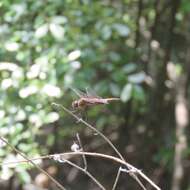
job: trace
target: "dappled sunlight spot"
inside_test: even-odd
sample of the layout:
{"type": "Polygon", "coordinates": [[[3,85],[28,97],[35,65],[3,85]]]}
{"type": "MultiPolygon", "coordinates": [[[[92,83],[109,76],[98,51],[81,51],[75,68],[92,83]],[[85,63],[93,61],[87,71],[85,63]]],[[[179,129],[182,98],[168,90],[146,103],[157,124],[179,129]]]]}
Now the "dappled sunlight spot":
{"type": "Polygon", "coordinates": [[[81,63],[78,61],[73,61],[69,64],[71,64],[72,68],[77,70],[78,69],[81,67],[81,63]]]}
{"type": "Polygon", "coordinates": [[[60,97],[61,95],[61,91],[59,87],[49,84],[47,84],[43,87],[42,92],[51,97],[60,97]]]}
{"type": "Polygon", "coordinates": [[[166,69],[167,69],[167,73],[170,80],[171,79],[173,81],[175,81],[177,78],[179,74],[178,70],[179,72],[179,68],[171,61],[170,60],[167,64],[166,69]]]}
{"type": "Polygon", "coordinates": [[[154,40],[152,40],[150,46],[151,44],[151,48],[156,51],[157,50],[160,48],[160,43],[158,41],[154,40]]]}
{"type": "Polygon", "coordinates": [[[32,65],[35,66],[31,68],[29,72],[26,73],[27,78],[29,79],[33,79],[38,77],[39,75],[40,79],[42,79],[43,80],[47,78],[47,74],[45,72],[41,72],[41,66],[39,65],[32,65]]]}
{"type": "Polygon", "coordinates": [[[35,64],[40,64],[38,65],[44,66],[48,65],[48,57],[46,56],[42,56],[40,57],[35,60],[35,64]]]}
{"type": "Polygon", "coordinates": [[[16,121],[22,121],[26,119],[26,115],[25,111],[24,111],[20,109],[16,115],[15,118],[16,121]]]}
{"type": "Polygon", "coordinates": [[[14,114],[18,111],[18,107],[14,105],[11,105],[13,106],[9,107],[9,113],[14,114]]]}
{"type": "Polygon", "coordinates": [[[11,78],[7,78],[7,79],[2,80],[1,84],[1,88],[4,90],[8,89],[9,87],[13,86],[13,80],[11,78]]]}
{"type": "Polygon", "coordinates": [[[0,70],[3,70],[14,71],[18,69],[20,69],[15,63],[7,62],[0,62],[0,70]]]}
{"type": "Polygon", "coordinates": [[[185,104],[183,101],[179,101],[176,105],[175,111],[176,119],[177,123],[181,126],[187,126],[189,122],[188,112],[185,104]]]}
{"type": "MultiPolygon", "coordinates": [[[[0,33],[1,35],[7,33],[9,30],[9,25],[7,24],[1,24],[0,27],[0,33]]],[[[1,3],[1,2],[0,1],[0,3],[1,3]]]]}
{"type": "Polygon", "coordinates": [[[36,93],[38,90],[36,86],[29,86],[27,87],[26,87],[20,90],[19,92],[19,96],[22,98],[26,98],[31,95],[36,93]]]}
{"type": "Polygon", "coordinates": [[[64,77],[64,82],[67,86],[68,85],[72,84],[73,80],[73,75],[69,74],[66,74],[64,77]]]}
{"type": "Polygon", "coordinates": [[[32,79],[38,77],[39,73],[40,73],[41,67],[39,64],[36,64],[32,65],[30,69],[26,74],[26,75],[28,79],[32,79]]]}
{"type": "Polygon", "coordinates": [[[2,127],[1,129],[0,127],[0,131],[1,135],[5,135],[9,134],[9,128],[7,127],[2,127]]]}
{"type": "Polygon", "coordinates": [[[27,9],[26,5],[27,6],[23,1],[23,3],[13,4],[12,7],[13,11],[14,9],[15,15],[14,17],[16,17],[12,19],[17,19],[21,16],[25,14],[25,12],[27,9]]]}
{"type": "Polygon", "coordinates": [[[1,175],[0,176],[1,180],[7,180],[12,176],[13,172],[10,168],[10,164],[9,166],[5,165],[3,165],[1,169],[1,175]]]}
{"type": "Polygon", "coordinates": [[[0,110],[0,119],[2,119],[5,115],[5,111],[4,110],[0,110]]]}
{"type": "Polygon", "coordinates": [[[18,164],[14,162],[17,162],[18,161],[18,157],[17,156],[12,154],[8,154],[8,156],[3,160],[1,168],[2,168],[1,171],[1,173],[0,178],[4,180],[8,180],[12,175],[13,174],[13,170],[10,168],[14,168],[18,166],[18,164]],[[11,163],[7,165],[3,163],[11,163]]]}
{"type": "Polygon", "coordinates": [[[47,56],[44,56],[40,57],[35,60],[35,64],[32,65],[29,70],[26,74],[27,78],[29,79],[38,78],[36,77],[41,76],[41,79],[45,79],[46,78],[46,74],[45,72],[49,69],[47,69],[48,67],[47,66],[49,62],[48,58],[47,56]]]}
{"type": "Polygon", "coordinates": [[[47,74],[44,72],[40,72],[39,77],[41,80],[45,80],[47,78],[47,74]]]}
{"type": "MultiPolygon", "coordinates": [[[[18,69],[14,71],[13,70],[12,76],[13,78],[18,79],[22,78],[24,75],[23,70],[19,68],[20,69],[18,69]]],[[[16,82],[15,80],[14,82],[16,82]]]]}
{"type": "Polygon", "coordinates": [[[39,115],[37,114],[31,114],[29,117],[29,122],[37,127],[40,127],[42,125],[42,121],[39,115]]]}
{"type": "Polygon", "coordinates": [[[36,106],[37,109],[42,109],[42,107],[43,107],[41,103],[37,103],[36,106]]]}
{"type": "Polygon", "coordinates": [[[56,112],[51,112],[47,114],[46,119],[47,124],[48,123],[52,123],[58,120],[59,118],[59,114],[56,112]]]}
{"type": "Polygon", "coordinates": [[[34,108],[30,105],[26,105],[24,109],[26,110],[24,111],[31,112],[33,109],[34,108]]]}
{"type": "Polygon", "coordinates": [[[70,52],[68,56],[68,60],[71,61],[73,61],[77,59],[81,56],[81,51],[79,50],[75,50],[71,52],[70,52]]]}
{"type": "Polygon", "coordinates": [[[19,44],[15,42],[8,42],[5,44],[5,48],[6,50],[11,52],[16,51],[19,49],[19,44]]]}

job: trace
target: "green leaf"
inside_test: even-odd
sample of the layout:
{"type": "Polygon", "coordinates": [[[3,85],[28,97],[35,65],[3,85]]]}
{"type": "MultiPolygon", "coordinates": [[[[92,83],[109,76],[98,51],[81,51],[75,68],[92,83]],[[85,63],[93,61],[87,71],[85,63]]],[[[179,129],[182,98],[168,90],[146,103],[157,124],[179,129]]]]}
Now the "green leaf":
{"type": "Polygon", "coordinates": [[[119,86],[113,83],[112,82],[109,86],[110,88],[110,92],[111,90],[112,95],[117,96],[119,96],[120,92],[119,86]]]}
{"type": "Polygon", "coordinates": [[[128,77],[128,81],[132,83],[138,84],[144,82],[146,76],[144,72],[138,72],[140,73],[132,74],[129,76],[128,77]]]}
{"type": "Polygon", "coordinates": [[[47,34],[48,30],[48,24],[44,24],[42,25],[38,28],[37,29],[35,32],[36,39],[37,38],[41,38],[45,36],[47,34]]]}
{"type": "Polygon", "coordinates": [[[113,25],[113,27],[120,36],[124,37],[128,36],[130,32],[129,28],[125,25],[123,24],[117,23],[113,25]]]}
{"type": "Polygon", "coordinates": [[[143,89],[140,85],[134,85],[133,92],[133,97],[137,100],[139,100],[144,101],[145,99],[145,93],[143,89]]]}
{"type": "Polygon", "coordinates": [[[123,66],[122,70],[126,73],[128,74],[135,71],[137,69],[137,65],[134,63],[130,63],[126,64],[125,66],[123,66]]]}
{"type": "Polygon", "coordinates": [[[121,93],[121,96],[120,97],[123,102],[126,102],[130,100],[132,93],[132,84],[126,84],[123,89],[121,93]]]}
{"type": "Polygon", "coordinates": [[[67,18],[64,16],[54,16],[51,21],[52,23],[57,24],[63,24],[67,23],[67,18]]]}
{"type": "Polygon", "coordinates": [[[31,178],[29,174],[24,168],[25,167],[19,166],[21,167],[17,167],[16,171],[18,172],[18,175],[20,179],[23,183],[30,183],[31,182],[31,178]]]}
{"type": "Polygon", "coordinates": [[[63,27],[61,25],[57,24],[51,23],[49,26],[50,31],[54,38],[58,40],[62,40],[64,36],[65,31],[63,27]]]}
{"type": "Polygon", "coordinates": [[[112,33],[111,28],[110,27],[106,25],[106,26],[103,27],[101,31],[103,39],[106,40],[107,40],[111,37],[112,33]]]}

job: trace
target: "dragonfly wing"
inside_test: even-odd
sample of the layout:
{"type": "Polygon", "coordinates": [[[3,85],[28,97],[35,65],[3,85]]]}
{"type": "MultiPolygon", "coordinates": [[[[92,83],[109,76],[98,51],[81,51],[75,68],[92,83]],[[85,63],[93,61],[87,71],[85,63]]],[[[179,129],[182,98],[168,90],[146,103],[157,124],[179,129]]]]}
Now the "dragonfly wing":
{"type": "Polygon", "coordinates": [[[84,97],[88,96],[83,92],[77,89],[70,87],[71,90],[77,95],[81,98],[84,97]]]}
{"type": "Polygon", "coordinates": [[[86,87],[86,93],[88,97],[95,98],[101,98],[101,97],[97,95],[95,91],[88,87],[86,87]]]}

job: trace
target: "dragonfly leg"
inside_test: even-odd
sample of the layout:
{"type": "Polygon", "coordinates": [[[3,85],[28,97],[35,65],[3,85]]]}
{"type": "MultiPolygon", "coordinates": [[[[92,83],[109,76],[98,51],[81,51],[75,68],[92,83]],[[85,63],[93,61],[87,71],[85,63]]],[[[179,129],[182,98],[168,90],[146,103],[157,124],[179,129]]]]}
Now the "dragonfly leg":
{"type": "MultiPolygon", "coordinates": [[[[86,108],[82,110],[80,110],[79,115],[81,116],[79,116],[82,120],[87,121],[88,116],[87,118],[88,114],[87,113],[87,108],[86,108]]],[[[79,121],[80,123],[80,120],[79,121]]]]}
{"type": "Polygon", "coordinates": [[[83,119],[85,121],[87,121],[88,117],[87,110],[85,108],[84,112],[83,119]]]}
{"type": "Polygon", "coordinates": [[[89,89],[89,87],[87,87],[85,88],[87,96],[90,96],[89,89]]]}
{"type": "Polygon", "coordinates": [[[82,119],[83,121],[83,116],[79,110],[75,110],[75,113],[78,118],[76,122],[76,123],[80,123],[81,121],[82,119]],[[77,112],[77,113],[76,114],[76,112],[77,112]]]}

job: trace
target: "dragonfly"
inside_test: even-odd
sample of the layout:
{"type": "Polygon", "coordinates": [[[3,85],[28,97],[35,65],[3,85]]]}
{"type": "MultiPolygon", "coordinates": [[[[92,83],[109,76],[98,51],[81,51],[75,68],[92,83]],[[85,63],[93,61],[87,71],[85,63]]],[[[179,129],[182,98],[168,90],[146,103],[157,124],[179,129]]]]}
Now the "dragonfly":
{"type": "Polygon", "coordinates": [[[99,96],[95,95],[91,95],[86,88],[86,93],[84,93],[80,91],[73,88],[71,88],[79,97],[79,99],[73,101],[72,104],[72,108],[76,110],[77,109],[84,109],[88,107],[92,107],[98,105],[103,105],[108,104],[113,101],[118,101],[121,99],[119,98],[114,97],[108,98],[103,98],[99,96]]]}

